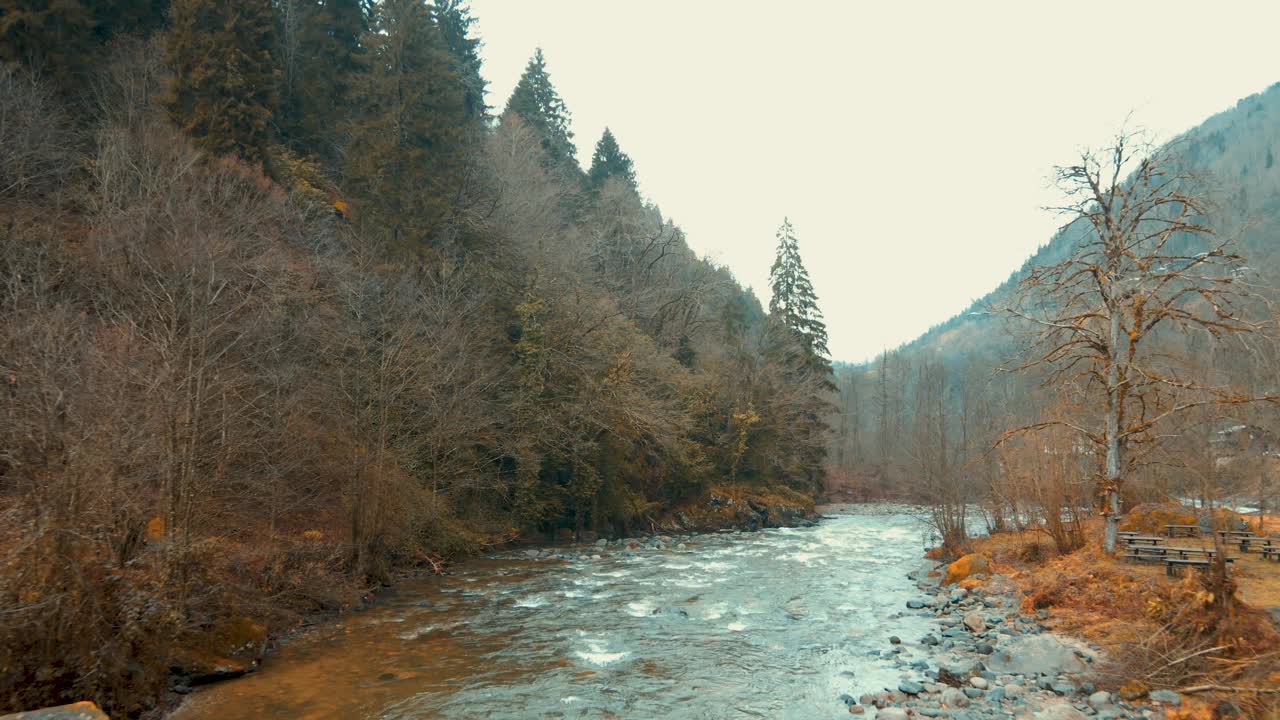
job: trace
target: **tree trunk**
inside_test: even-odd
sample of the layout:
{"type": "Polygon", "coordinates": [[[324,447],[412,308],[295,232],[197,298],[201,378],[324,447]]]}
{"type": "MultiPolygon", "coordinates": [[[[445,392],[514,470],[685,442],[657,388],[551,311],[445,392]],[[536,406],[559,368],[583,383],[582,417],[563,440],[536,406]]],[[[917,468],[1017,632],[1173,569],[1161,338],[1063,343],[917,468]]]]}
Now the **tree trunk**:
{"type": "Polygon", "coordinates": [[[1121,390],[1119,386],[1119,362],[1121,329],[1119,314],[1113,309],[1111,315],[1108,379],[1106,477],[1106,526],[1104,548],[1107,553],[1115,553],[1116,546],[1120,505],[1119,492],[1122,444],[1119,435],[1119,417],[1121,410],[1121,390]]]}

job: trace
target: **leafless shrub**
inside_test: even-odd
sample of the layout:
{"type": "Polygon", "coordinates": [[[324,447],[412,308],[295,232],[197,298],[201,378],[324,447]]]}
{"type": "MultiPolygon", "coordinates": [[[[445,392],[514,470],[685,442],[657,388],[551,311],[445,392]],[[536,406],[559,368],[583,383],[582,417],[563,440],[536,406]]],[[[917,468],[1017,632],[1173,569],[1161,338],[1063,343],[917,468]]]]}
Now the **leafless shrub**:
{"type": "Polygon", "coordinates": [[[79,158],[73,129],[68,114],[52,90],[33,76],[11,68],[0,67],[0,199],[20,199],[36,197],[57,188],[76,168],[79,158]]]}

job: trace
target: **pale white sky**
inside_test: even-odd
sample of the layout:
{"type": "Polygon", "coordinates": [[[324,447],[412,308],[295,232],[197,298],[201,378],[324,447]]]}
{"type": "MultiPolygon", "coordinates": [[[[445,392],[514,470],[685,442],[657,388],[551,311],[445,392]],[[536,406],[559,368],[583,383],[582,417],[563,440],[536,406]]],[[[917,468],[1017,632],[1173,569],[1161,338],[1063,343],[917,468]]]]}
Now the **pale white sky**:
{"type": "Polygon", "coordinates": [[[1129,117],[1165,140],[1280,79],[1280,2],[1077,0],[1073,2],[752,2],[744,0],[472,0],[493,105],[501,109],[535,47],[543,47],[551,77],[572,113],[580,161],[588,165],[594,144],[607,124],[635,162],[641,190],[687,231],[692,248],[726,265],[765,302],[777,227],[790,216],[827,320],[835,360],[860,361],[910,339],[958,312],[1006,278],[1060,223],[1042,208],[1058,199],[1046,181],[1053,165],[1069,162],[1082,146],[1102,144],[1129,117]]]}

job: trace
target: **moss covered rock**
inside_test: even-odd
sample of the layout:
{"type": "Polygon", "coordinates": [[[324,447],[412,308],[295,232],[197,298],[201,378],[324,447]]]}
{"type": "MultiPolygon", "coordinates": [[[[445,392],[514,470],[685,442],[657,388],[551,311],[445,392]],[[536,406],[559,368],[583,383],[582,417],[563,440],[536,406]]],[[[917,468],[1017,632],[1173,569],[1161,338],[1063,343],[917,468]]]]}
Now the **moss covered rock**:
{"type": "Polygon", "coordinates": [[[248,618],[233,618],[196,632],[189,633],[180,640],[172,659],[172,666],[176,674],[188,677],[192,682],[199,683],[239,676],[255,670],[266,649],[267,633],[264,626],[248,618]]]}
{"type": "Polygon", "coordinates": [[[976,574],[990,572],[990,564],[988,559],[985,555],[974,553],[962,557],[949,565],[943,583],[947,584],[953,584],[961,582],[976,574]]]}

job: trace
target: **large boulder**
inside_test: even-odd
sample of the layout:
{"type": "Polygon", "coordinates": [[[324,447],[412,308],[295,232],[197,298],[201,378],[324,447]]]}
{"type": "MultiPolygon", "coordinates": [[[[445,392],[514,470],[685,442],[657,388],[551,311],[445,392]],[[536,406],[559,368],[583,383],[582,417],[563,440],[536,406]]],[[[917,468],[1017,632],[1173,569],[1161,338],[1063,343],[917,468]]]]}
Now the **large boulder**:
{"type": "Polygon", "coordinates": [[[1001,645],[999,649],[992,653],[986,663],[988,669],[997,673],[1016,673],[1030,676],[1038,673],[1053,676],[1063,673],[1076,673],[1086,670],[1085,664],[1077,654],[1078,647],[1050,634],[1027,635],[1001,645]]]}
{"type": "Polygon", "coordinates": [[[972,633],[980,633],[986,629],[986,623],[984,615],[979,611],[970,611],[963,616],[963,623],[972,633]]]}
{"type": "Polygon", "coordinates": [[[947,569],[943,584],[952,584],[960,582],[978,573],[989,573],[990,569],[989,561],[984,555],[975,553],[964,556],[949,565],[947,569]]]}
{"type": "Polygon", "coordinates": [[[256,670],[266,649],[267,633],[264,626],[248,618],[233,618],[196,632],[188,633],[179,640],[171,662],[175,674],[188,678],[191,683],[202,683],[239,676],[256,670]]]}
{"type": "Polygon", "coordinates": [[[83,701],[72,704],[47,708],[38,710],[21,712],[0,716],[0,720],[109,720],[108,716],[93,702],[83,701]]]}

